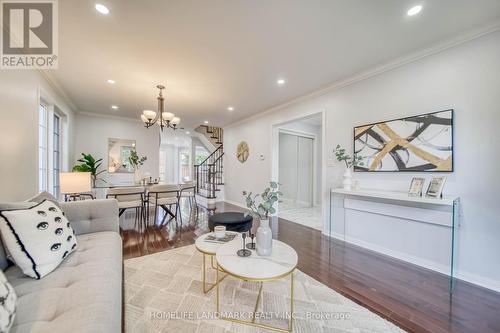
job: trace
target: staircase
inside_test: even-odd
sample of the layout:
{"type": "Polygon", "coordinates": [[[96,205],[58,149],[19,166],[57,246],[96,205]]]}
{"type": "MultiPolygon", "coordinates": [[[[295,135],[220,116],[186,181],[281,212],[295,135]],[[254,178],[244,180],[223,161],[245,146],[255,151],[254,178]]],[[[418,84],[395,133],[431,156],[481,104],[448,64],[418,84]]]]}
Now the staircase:
{"type": "Polygon", "coordinates": [[[217,193],[221,191],[221,187],[224,185],[223,174],[223,158],[224,154],[223,147],[223,128],[204,126],[199,126],[195,131],[204,135],[216,148],[204,161],[197,165],[194,165],[194,173],[196,181],[196,194],[206,199],[208,205],[214,204],[217,197],[217,193]]]}

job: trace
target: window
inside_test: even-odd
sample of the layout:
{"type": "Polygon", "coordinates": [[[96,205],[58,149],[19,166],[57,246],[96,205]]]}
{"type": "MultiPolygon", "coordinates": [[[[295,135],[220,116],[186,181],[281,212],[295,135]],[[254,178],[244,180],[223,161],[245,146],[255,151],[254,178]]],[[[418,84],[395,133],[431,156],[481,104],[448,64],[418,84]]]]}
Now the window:
{"type": "Polygon", "coordinates": [[[64,146],[63,138],[64,120],[60,113],[54,111],[54,106],[41,102],[38,109],[38,115],[39,119],[38,126],[39,135],[38,144],[38,165],[39,187],[39,192],[48,191],[58,198],[60,194],[59,174],[64,168],[63,164],[64,146]]]}
{"type": "Polygon", "coordinates": [[[53,119],[53,147],[52,151],[53,155],[53,187],[52,192],[55,197],[58,198],[60,194],[59,174],[61,170],[61,120],[59,116],[54,114],[53,119]]]}
{"type": "Polygon", "coordinates": [[[196,146],[195,149],[195,165],[199,165],[204,162],[206,158],[210,155],[209,151],[204,147],[200,146],[196,146]]]}
{"type": "Polygon", "coordinates": [[[41,103],[39,106],[39,123],[38,127],[39,131],[39,143],[38,147],[39,163],[39,190],[40,192],[48,190],[48,163],[47,159],[48,155],[47,150],[48,144],[47,135],[48,131],[47,127],[47,122],[48,114],[47,105],[41,103]]]}
{"type": "Polygon", "coordinates": [[[186,147],[187,148],[180,148],[179,151],[179,180],[183,182],[185,181],[189,181],[191,178],[191,174],[190,153],[190,149],[186,147]]]}
{"type": "Polygon", "coordinates": [[[191,179],[191,149],[189,144],[182,140],[174,139],[174,143],[168,143],[160,145],[159,162],[159,167],[160,181],[168,183],[179,183],[191,179]]]}
{"type": "Polygon", "coordinates": [[[160,160],[159,167],[159,175],[160,181],[165,182],[166,180],[166,151],[162,149],[160,149],[159,156],[159,162],[160,160]]]}

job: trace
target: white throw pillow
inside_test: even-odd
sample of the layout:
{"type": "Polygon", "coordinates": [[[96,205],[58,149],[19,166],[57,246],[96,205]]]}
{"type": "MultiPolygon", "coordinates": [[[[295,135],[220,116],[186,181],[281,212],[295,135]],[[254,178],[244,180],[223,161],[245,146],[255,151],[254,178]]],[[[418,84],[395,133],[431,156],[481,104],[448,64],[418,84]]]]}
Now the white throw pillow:
{"type": "Polygon", "coordinates": [[[46,191],[43,191],[41,192],[35,196],[28,199],[26,201],[30,202],[39,203],[43,202],[45,200],[51,201],[53,203],[59,208],[61,209],[61,207],[59,201],[50,193],[46,191]]]}
{"type": "Polygon", "coordinates": [[[16,310],[16,305],[17,297],[15,291],[6,278],[2,271],[0,269],[0,332],[8,332],[12,325],[13,324],[16,310]]]}
{"type": "Polygon", "coordinates": [[[27,209],[7,210],[0,211],[0,232],[2,236],[3,243],[16,265],[27,275],[34,278],[39,279],[52,271],[75,249],[77,244],[73,229],[61,210],[52,202],[46,200],[27,209]]]}

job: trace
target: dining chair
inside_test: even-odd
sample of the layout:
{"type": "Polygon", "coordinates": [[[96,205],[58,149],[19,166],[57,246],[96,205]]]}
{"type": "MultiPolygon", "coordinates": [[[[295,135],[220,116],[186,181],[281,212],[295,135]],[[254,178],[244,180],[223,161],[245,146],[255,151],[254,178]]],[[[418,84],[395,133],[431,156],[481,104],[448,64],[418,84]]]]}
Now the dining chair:
{"type": "Polygon", "coordinates": [[[176,184],[163,184],[159,185],[153,185],[149,188],[148,192],[147,203],[148,221],[149,219],[150,205],[154,206],[154,223],[156,226],[158,206],[166,212],[160,224],[160,228],[164,223],[167,216],[170,216],[169,220],[166,223],[168,224],[171,220],[175,220],[177,225],[177,213],[179,209],[179,193],[180,187],[176,184]],[[175,210],[171,210],[173,205],[175,205],[175,210]]]}
{"type": "Polygon", "coordinates": [[[143,221],[145,221],[144,200],[145,196],[145,192],[144,188],[139,186],[135,187],[122,187],[110,188],[107,193],[106,198],[113,198],[118,201],[119,217],[128,209],[135,209],[136,214],[135,219],[135,224],[139,223],[139,231],[141,231],[143,221]]]}
{"type": "Polygon", "coordinates": [[[80,200],[95,200],[95,197],[93,193],[91,192],[87,192],[83,193],[80,193],[79,196],[80,200]]]}
{"type": "Polygon", "coordinates": [[[91,192],[82,192],[84,193],[70,194],[64,194],[64,200],[65,202],[74,201],[85,200],[89,199],[94,200],[95,198],[94,194],[91,192]]]}
{"type": "Polygon", "coordinates": [[[180,190],[179,193],[179,197],[180,199],[185,198],[187,198],[189,202],[189,208],[192,209],[193,207],[193,202],[197,207],[198,205],[196,202],[196,181],[190,181],[179,185],[180,190]]]}

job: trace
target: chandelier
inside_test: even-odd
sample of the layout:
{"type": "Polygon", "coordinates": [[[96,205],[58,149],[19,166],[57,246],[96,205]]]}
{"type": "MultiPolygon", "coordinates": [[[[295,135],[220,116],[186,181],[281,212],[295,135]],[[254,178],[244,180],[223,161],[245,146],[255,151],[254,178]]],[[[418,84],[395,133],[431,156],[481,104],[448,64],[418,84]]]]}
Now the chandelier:
{"type": "Polygon", "coordinates": [[[180,118],[175,116],[173,113],[165,112],[164,107],[164,98],[162,92],[166,87],[162,85],[157,85],[157,88],[160,90],[157,98],[158,102],[158,110],[157,112],[150,110],[144,110],[141,115],[141,119],[144,123],[147,129],[157,123],[160,127],[161,131],[163,131],[163,128],[171,128],[175,131],[180,122],[180,118]]]}

